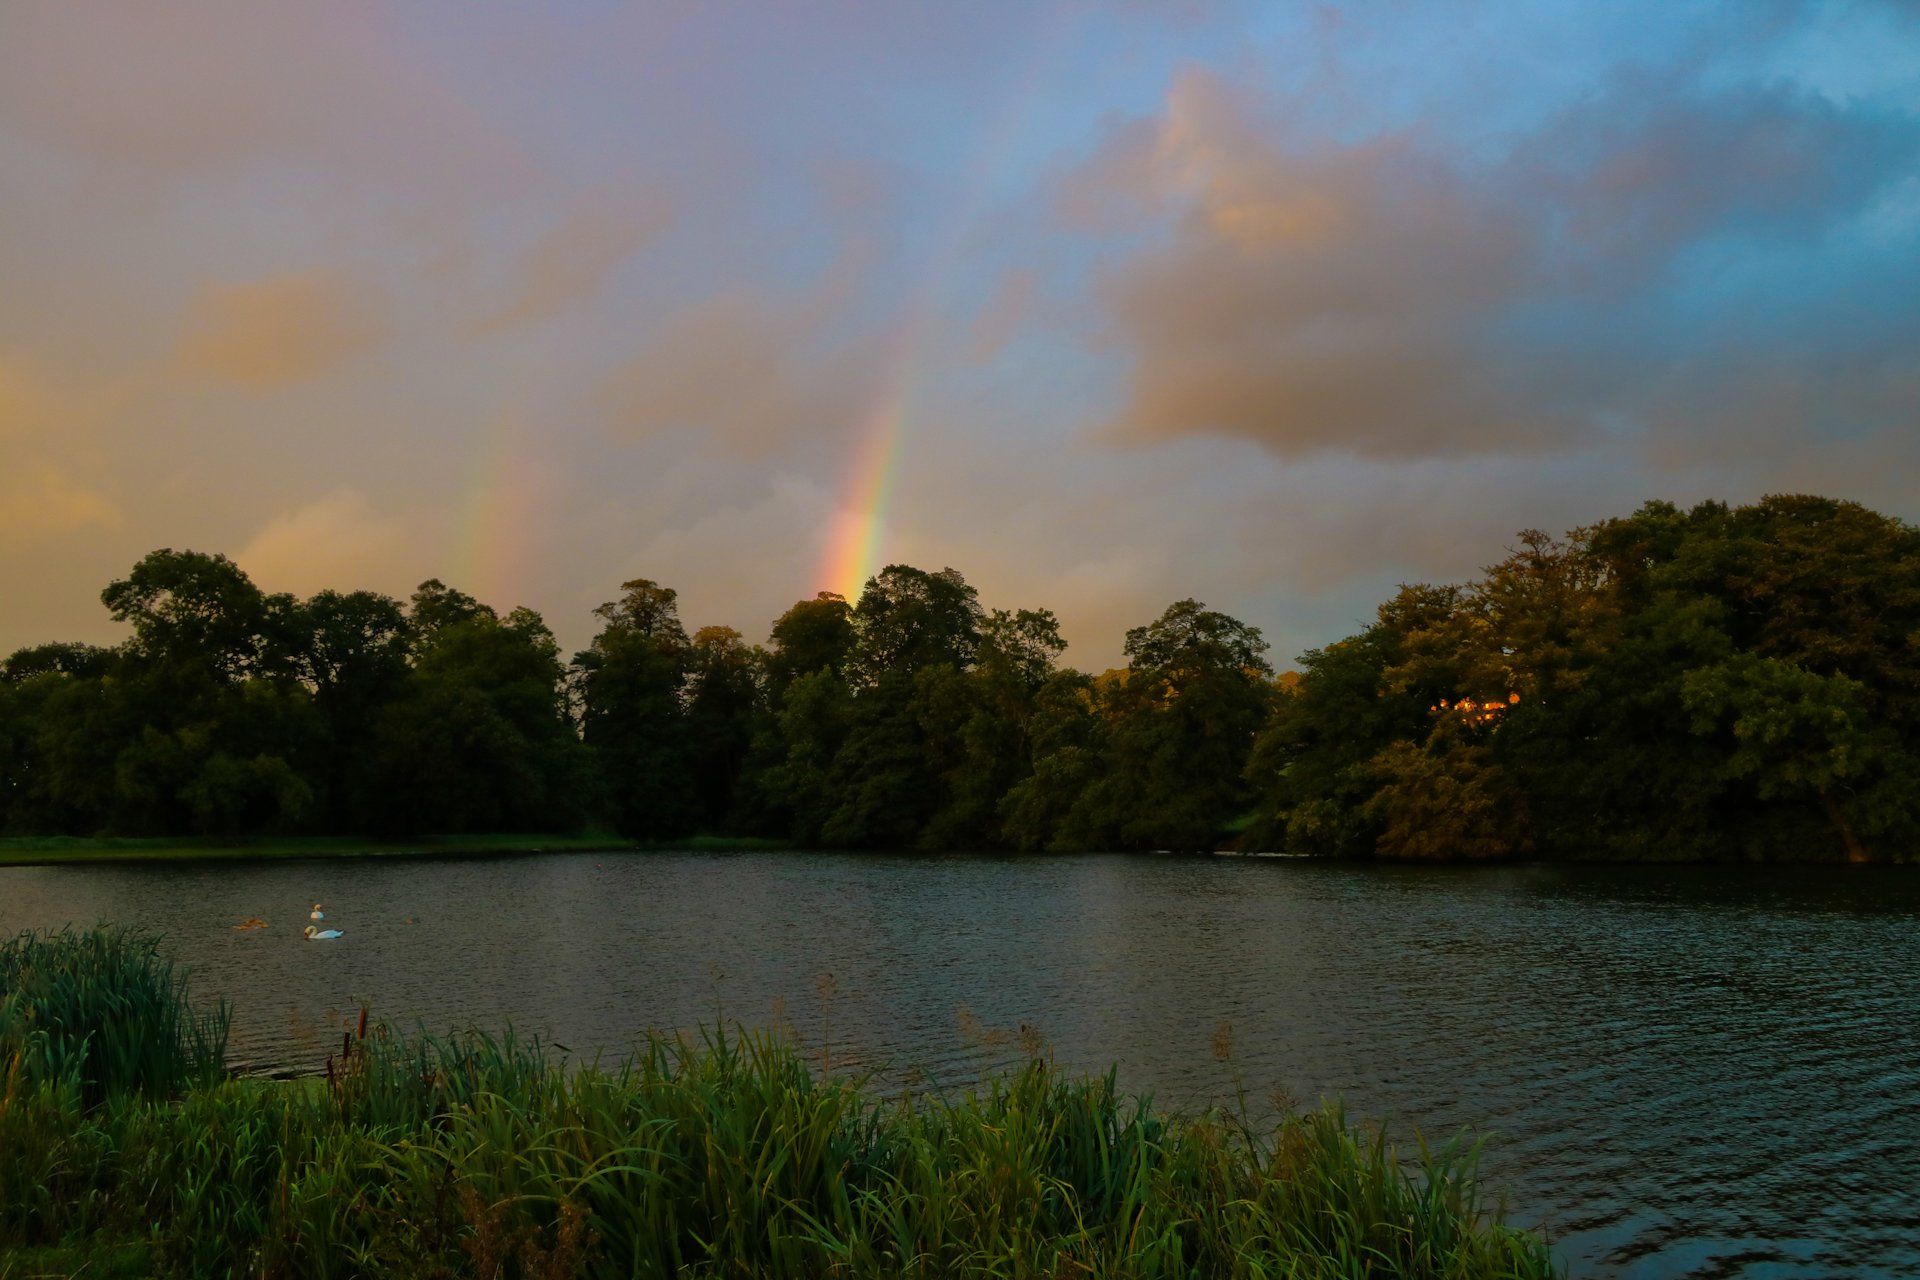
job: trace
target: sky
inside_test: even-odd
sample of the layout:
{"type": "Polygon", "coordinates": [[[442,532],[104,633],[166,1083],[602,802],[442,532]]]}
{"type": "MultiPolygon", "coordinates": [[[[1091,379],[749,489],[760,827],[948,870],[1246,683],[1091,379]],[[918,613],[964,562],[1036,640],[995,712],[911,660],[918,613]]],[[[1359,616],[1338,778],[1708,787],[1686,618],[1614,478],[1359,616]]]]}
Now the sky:
{"type": "Polygon", "coordinates": [[[1117,663],[1124,631],[1189,595],[1263,628],[1279,662],[1357,629],[1399,581],[1468,579],[1530,527],[1559,532],[1659,499],[1749,501],[1767,492],[1823,492],[1920,518],[1920,5],[1909,3],[1215,3],[1210,0],[410,5],[6,1],[0,16],[0,651],[51,639],[115,640],[98,591],[157,546],[226,552],[269,591],[367,587],[402,596],[433,575],[499,606],[540,609],[569,649],[589,639],[592,607],[638,576],[676,587],[687,625],[730,624],[755,641],[787,605],[896,561],[962,570],[990,607],[1055,609],[1079,667],[1117,663]]]}

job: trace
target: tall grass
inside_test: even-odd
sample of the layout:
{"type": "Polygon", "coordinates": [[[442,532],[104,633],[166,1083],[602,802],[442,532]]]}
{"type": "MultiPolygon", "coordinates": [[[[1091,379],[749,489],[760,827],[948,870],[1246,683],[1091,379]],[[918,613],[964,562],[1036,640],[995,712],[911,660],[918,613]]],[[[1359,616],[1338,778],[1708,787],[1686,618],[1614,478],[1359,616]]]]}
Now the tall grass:
{"type": "Polygon", "coordinates": [[[73,1082],[89,1103],[123,1092],[172,1094],[223,1076],[230,1012],[224,1001],[197,1013],[189,998],[186,976],[160,952],[156,936],[124,927],[23,934],[0,944],[0,1067],[18,1059],[28,1081],[73,1082]]]}
{"type": "Polygon", "coordinates": [[[479,1034],[435,1036],[365,1025],[348,1036],[323,1079],[285,1084],[233,1081],[199,1087],[174,1101],[121,1092],[88,1107],[72,1083],[40,1082],[0,1093],[0,1179],[11,1160],[28,1166],[0,1194],[34,1177],[52,1179],[50,1196],[0,1221],[0,1277],[8,1245],[142,1240],[154,1273],[197,1276],[760,1277],[1536,1277],[1555,1271],[1539,1239],[1507,1228],[1478,1201],[1471,1148],[1400,1152],[1322,1109],[1257,1128],[1228,1115],[1172,1116],[1118,1093],[1113,1077],[1069,1078],[1041,1059],[966,1094],[879,1099],[858,1078],[822,1078],[790,1043],[766,1035],[712,1032],[698,1044],[655,1038],[620,1063],[567,1064],[535,1040],[479,1034]]]}

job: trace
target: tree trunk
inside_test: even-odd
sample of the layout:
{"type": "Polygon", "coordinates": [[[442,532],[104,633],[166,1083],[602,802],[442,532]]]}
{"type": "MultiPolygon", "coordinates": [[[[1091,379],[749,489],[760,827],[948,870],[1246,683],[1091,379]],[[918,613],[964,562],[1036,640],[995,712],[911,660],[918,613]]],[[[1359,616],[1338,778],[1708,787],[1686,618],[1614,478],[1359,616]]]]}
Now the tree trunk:
{"type": "Polygon", "coordinates": [[[1849,860],[1856,863],[1869,861],[1869,856],[1848,822],[1834,797],[1823,788],[1818,794],[1827,816],[1840,838],[1849,860]]]}

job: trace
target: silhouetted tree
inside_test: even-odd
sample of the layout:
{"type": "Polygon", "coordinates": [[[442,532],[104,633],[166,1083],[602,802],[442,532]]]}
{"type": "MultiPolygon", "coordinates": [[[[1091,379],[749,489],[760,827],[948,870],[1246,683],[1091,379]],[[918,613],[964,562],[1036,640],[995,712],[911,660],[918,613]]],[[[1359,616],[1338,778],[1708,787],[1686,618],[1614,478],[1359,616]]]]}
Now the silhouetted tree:
{"type": "Polygon", "coordinates": [[[677,593],[647,578],[622,583],[622,596],[594,610],[605,625],[587,650],[576,655],[573,665],[583,740],[590,754],[606,808],[617,830],[632,837],[653,838],[686,831],[700,814],[692,793],[693,771],[684,696],[691,663],[691,646],[677,615],[677,593]]]}
{"type": "Polygon", "coordinates": [[[889,675],[910,675],[928,665],[944,663],[963,670],[971,665],[979,641],[982,612],[977,592],[951,567],[934,573],[895,563],[868,580],[852,613],[853,639],[848,665],[855,686],[873,686],[889,675]]]}
{"type": "Polygon", "coordinates": [[[812,599],[798,602],[772,624],[766,668],[768,691],[777,705],[794,679],[823,670],[842,675],[855,639],[851,606],[839,594],[822,591],[812,599]]]}
{"type": "Polygon", "coordinates": [[[1062,669],[1059,622],[1046,610],[986,610],[959,572],[891,565],[870,579],[857,604],[823,592],[777,618],[764,651],[727,626],[685,634],[674,591],[639,578],[596,612],[602,629],[568,667],[538,614],[496,609],[432,579],[405,604],[371,592],[264,593],[226,557],[164,548],[145,557],[101,596],[128,636],[120,645],[42,644],[0,661],[0,830],[239,835],[275,831],[425,832],[547,829],[594,821],[648,839],[698,830],[742,830],[848,847],[1203,850],[1224,841],[1338,857],[1904,858],[1920,840],[1920,530],[1850,502],[1787,494],[1745,506],[1660,504],[1556,538],[1531,529],[1473,582],[1400,587],[1359,634],[1303,654],[1299,671],[1274,678],[1257,630],[1188,599],[1126,635],[1127,666],[1096,676],[1062,669]]]}

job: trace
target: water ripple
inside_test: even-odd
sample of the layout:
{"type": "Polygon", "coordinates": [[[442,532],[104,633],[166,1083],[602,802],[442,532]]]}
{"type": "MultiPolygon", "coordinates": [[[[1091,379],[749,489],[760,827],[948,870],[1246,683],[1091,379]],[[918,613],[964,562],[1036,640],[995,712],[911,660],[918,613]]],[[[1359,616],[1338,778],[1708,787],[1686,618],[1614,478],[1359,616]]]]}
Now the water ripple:
{"type": "Polygon", "coordinates": [[[0,932],[109,918],[161,927],[209,990],[235,1000],[234,1058],[262,1070],[313,1070],[358,1004],[436,1027],[513,1024],[587,1054],[622,1051],[649,1030],[689,1030],[719,1019],[789,1027],[838,1069],[882,1070],[893,1085],[960,1086],[1019,1060],[1023,1025],[1071,1067],[1119,1066],[1122,1085],[1186,1107],[1247,1096],[1342,1097],[1353,1114],[1443,1139],[1469,1125],[1493,1135],[1482,1164],[1520,1222],[1545,1227],[1578,1275],[1771,1277],[1920,1274],[1920,877],[1888,869],[1414,868],[1136,858],[1031,859],[660,854],[437,861],[0,869],[0,932]],[[306,906],[317,897],[348,936],[336,947],[299,941],[306,906]],[[1233,1060],[1214,1061],[1209,1040],[1222,1021],[1233,1025],[1233,1060]],[[272,922],[264,933],[233,933],[231,923],[256,914],[272,922]]]}

